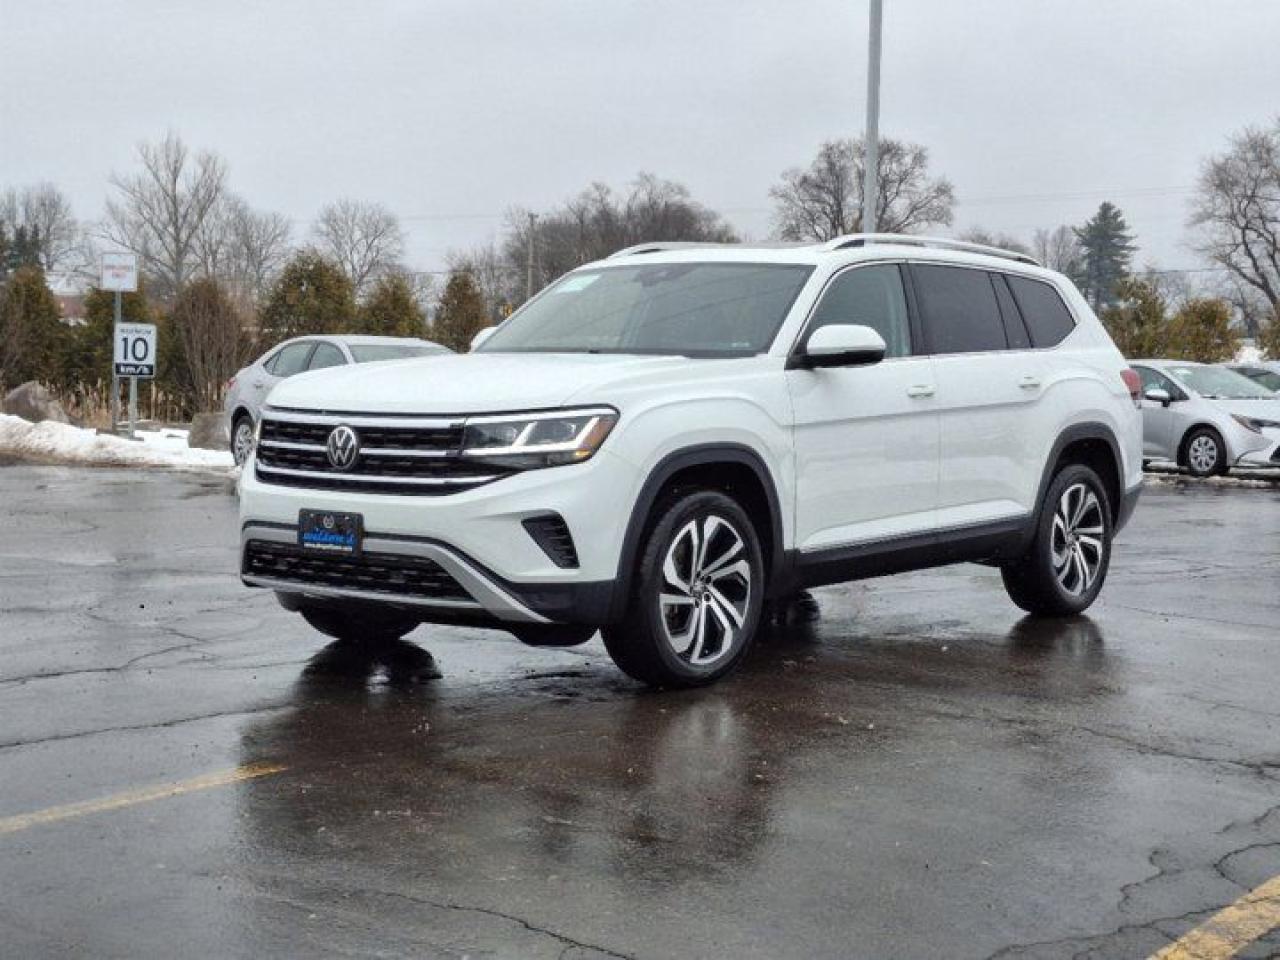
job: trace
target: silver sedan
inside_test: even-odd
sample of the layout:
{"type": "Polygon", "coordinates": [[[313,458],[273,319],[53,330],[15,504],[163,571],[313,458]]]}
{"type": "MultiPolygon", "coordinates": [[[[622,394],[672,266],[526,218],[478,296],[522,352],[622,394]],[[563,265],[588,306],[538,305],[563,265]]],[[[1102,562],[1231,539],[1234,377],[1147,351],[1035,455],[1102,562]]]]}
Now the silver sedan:
{"type": "Polygon", "coordinates": [[[1193,475],[1202,477],[1225,473],[1232,467],[1280,467],[1280,398],[1257,383],[1225,367],[1184,361],[1164,360],[1138,360],[1130,364],[1139,373],[1143,386],[1144,459],[1173,461],[1186,468],[1193,475]]]}
{"type": "Polygon", "coordinates": [[[271,389],[282,380],[302,372],[355,363],[400,359],[449,352],[448,348],[424,339],[369,336],[328,335],[303,337],[284,341],[241,370],[227,384],[224,409],[232,453],[237,464],[243,463],[251,450],[260,409],[271,389]]]}

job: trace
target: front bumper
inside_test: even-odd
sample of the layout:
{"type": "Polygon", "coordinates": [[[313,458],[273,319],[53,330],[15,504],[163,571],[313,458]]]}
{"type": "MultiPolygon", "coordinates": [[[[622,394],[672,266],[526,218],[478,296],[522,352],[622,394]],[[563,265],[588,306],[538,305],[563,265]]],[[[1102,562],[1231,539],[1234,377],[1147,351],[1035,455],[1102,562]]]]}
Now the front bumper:
{"type": "Polygon", "coordinates": [[[258,480],[252,460],[242,470],[240,484],[242,580],[249,585],[309,597],[383,603],[411,609],[427,621],[503,624],[552,622],[601,625],[609,614],[622,544],[638,482],[636,471],[625,461],[602,450],[587,463],[518,474],[481,487],[444,496],[407,496],[286,487],[258,480]],[[393,563],[396,557],[424,559],[440,566],[465,592],[465,598],[422,596],[387,589],[364,590],[357,578],[337,584],[308,582],[249,569],[247,546],[253,541],[296,546],[299,510],[359,512],[365,531],[363,552],[393,563]],[[563,518],[575,542],[578,567],[562,568],[536,543],[522,521],[551,512],[563,518]]]}

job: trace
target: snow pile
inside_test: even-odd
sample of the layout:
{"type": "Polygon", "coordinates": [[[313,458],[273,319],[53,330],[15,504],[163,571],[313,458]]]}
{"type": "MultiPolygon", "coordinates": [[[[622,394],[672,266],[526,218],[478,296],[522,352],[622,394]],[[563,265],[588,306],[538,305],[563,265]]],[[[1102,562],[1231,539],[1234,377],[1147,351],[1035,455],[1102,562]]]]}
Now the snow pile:
{"type": "Polygon", "coordinates": [[[233,473],[234,464],[231,452],[188,448],[186,430],[164,429],[156,431],[138,431],[139,441],[132,441],[119,437],[99,434],[94,430],[48,421],[33,424],[15,416],[0,414],[0,454],[10,454],[39,460],[100,465],[149,466],[227,473],[233,473]]]}

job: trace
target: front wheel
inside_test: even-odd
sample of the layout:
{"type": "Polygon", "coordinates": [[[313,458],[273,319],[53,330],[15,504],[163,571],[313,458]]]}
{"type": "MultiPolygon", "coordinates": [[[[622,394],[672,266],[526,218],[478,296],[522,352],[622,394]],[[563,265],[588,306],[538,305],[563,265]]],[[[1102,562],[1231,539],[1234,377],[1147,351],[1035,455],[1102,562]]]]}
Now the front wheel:
{"type": "Polygon", "coordinates": [[[738,503],[720,492],[706,490],[669,496],[658,507],[641,549],[626,610],[620,622],[600,630],[607,650],[618,667],[633,678],[655,686],[684,687],[711,683],[731,671],[746,653],[759,625],[764,591],[762,549],[753,523],[738,503]]]}
{"type": "Polygon", "coordinates": [[[1191,432],[1186,439],[1184,459],[1190,474],[1195,477],[1205,478],[1226,472],[1226,454],[1223,441],[1216,431],[1206,427],[1200,427],[1191,432]]]}
{"type": "Polygon", "coordinates": [[[242,466],[248,458],[252,450],[254,441],[254,426],[252,420],[247,416],[242,415],[236,419],[232,427],[231,448],[235,465],[242,466]]]}
{"type": "Polygon", "coordinates": [[[1071,616],[1088,609],[1100,592],[1108,571],[1113,532],[1112,515],[1105,487],[1096,473],[1086,465],[1074,464],[1061,469],[1049,486],[1029,549],[1020,558],[1001,567],[1004,584],[1013,602],[1031,614],[1041,616],[1071,616]]]}

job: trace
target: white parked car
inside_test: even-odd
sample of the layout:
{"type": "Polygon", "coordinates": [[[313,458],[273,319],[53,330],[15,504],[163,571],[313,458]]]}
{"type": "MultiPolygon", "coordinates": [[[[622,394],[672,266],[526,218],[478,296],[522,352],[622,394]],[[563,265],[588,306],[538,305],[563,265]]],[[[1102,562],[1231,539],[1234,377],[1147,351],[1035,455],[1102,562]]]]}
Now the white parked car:
{"type": "Polygon", "coordinates": [[[574,646],[599,632],[620,669],[649,684],[676,686],[710,683],[737,665],[756,633],[764,600],[818,585],[961,561],[998,565],[1013,602],[1036,615],[1068,616],[1088,608],[1106,580],[1113,537],[1133,511],[1141,486],[1142,431],[1138,380],[1070,281],[1021,255],[968,244],[908,237],[857,235],[791,248],[648,243],[572,271],[528,302],[469,354],[301,375],[276,387],[262,415],[260,439],[240,481],[243,581],[273,591],[321,632],[346,640],[399,637],[422,622],[463,622],[504,628],[531,645],[574,646]]]}
{"type": "Polygon", "coordinates": [[[416,357],[449,352],[446,347],[423,339],[344,335],[302,337],[284,341],[235,374],[227,384],[224,402],[224,411],[233,455],[237,464],[242,464],[250,452],[260,409],[271,389],[282,380],[302,372],[351,364],[416,357]]]}
{"type": "Polygon", "coordinates": [[[1198,478],[1226,473],[1232,466],[1253,467],[1280,466],[1280,398],[1253,380],[1222,366],[1171,360],[1136,360],[1132,365],[1143,381],[1144,458],[1174,461],[1198,478]]]}

